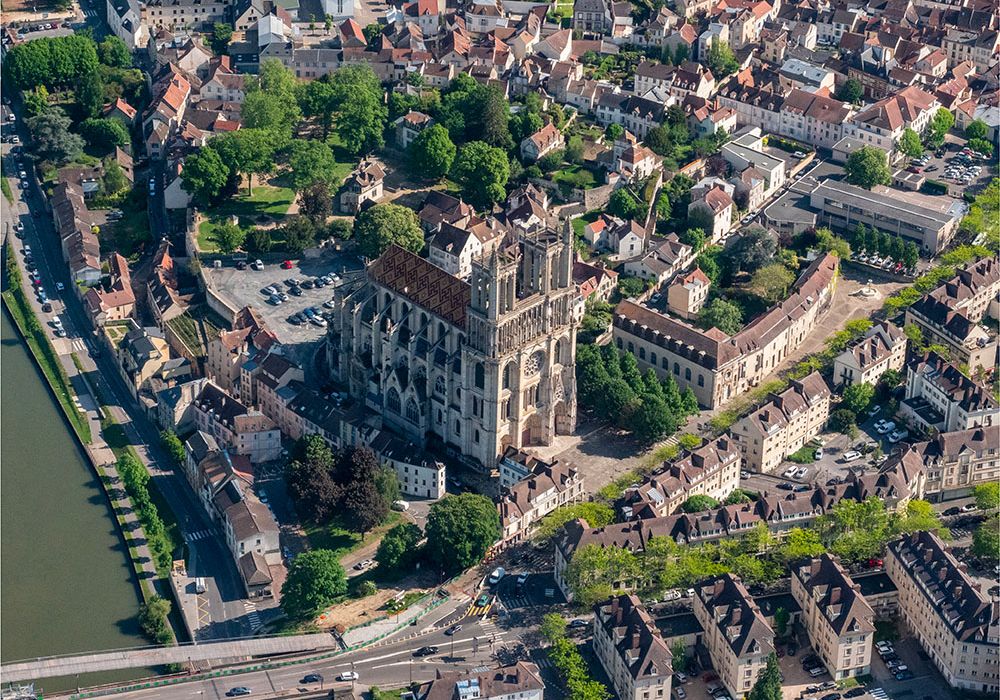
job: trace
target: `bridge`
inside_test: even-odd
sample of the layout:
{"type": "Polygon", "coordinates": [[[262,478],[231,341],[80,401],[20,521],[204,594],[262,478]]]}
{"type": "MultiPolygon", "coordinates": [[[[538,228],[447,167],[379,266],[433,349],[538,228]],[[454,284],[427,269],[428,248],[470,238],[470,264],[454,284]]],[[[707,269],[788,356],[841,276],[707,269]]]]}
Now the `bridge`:
{"type": "Polygon", "coordinates": [[[157,666],[175,663],[273,656],[287,654],[340,649],[340,645],[331,634],[316,633],[291,636],[262,637],[233,640],[186,643],[175,646],[132,648],[73,655],[47,657],[6,663],[0,666],[0,676],[5,684],[104,671],[157,666]]]}

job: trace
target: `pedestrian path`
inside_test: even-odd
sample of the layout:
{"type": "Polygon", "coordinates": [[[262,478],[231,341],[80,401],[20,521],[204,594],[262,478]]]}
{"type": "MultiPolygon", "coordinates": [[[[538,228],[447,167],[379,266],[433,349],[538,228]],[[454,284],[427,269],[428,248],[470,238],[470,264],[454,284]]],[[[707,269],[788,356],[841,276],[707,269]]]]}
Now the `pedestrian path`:
{"type": "Polygon", "coordinates": [[[244,609],[246,613],[251,632],[256,631],[261,625],[260,617],[255,603],[248,601],[243,601],[244,609]]]}
{"type": "Polygon", "coordinates": [[[210,529],[205,529],[192,532],[184,533],[184,537],[187,542],[192,542],[218,535],[217,531],[210,529]]]}
{"type": "Polygon", "coordinates": [[[497,627],[495,623],[490,619],[485,619],[480,624],[482,628],[488,635],[492,639],[499,643],[502,643],[504,638],[504,631],[497,627]]]}

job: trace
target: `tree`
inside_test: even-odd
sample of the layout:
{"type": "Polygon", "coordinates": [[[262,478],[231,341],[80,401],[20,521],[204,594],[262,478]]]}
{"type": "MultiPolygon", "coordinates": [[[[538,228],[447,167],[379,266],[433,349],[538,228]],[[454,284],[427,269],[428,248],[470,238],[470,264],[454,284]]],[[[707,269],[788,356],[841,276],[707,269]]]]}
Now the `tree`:
{"type": "Polygon", "coordinates": [[[851,410],[855,415],[859,415],[866,410],[874,397],[874,387],[870,384],[866,382],[849,385],[842,393],[841,407],[851,410]]]}
{"type": "Polygon", "coordinates": [[[105,194],[114,195],[125,190],[129,187],[129,183],[121,167],[115,159],[107,158],[104,162],[104,169],[103,182],[105,194]]]}
{"type": "Polygon", "coordinates": [[[76,101],[83,115],[87,118],[96,117],[100,112],[105,102],[104,84],[96,68],[93,72],[81,77],[75,88],[76,101]]]}
{"type": "Polygon", "coordinates": [[[368,44],[372,44],[382,33],[382,27],[376,23],[370,23],[363,28],[363,33],[368,44]]]}
{"type": "Polygon", "coordinates": [[[229,44],[232,38],[234,31],[234,27],[230,24],[217,22],[213,24],[212,41],[212,48],[215,53],[221,55],[227,53],[229,44]]]}
{"type": "Polygon", "coordinates": [[[615,512],[609,505],[596,502],[583,502],[559,507],[547,515],[540,521],[533,534],[533,539],[538,543],[548,542],[561,532],[565,525],[578,519],[584,519],[589,526],[594,528],[603,527],[614,522],[615,512]]]}
{"type": "Polygon", "coordinates": [[[49,109],[49,93],[47,89],[44,85],[39,85],[33,90],[22,92],[22,98],[25,118],[30,118],[41,114],[49,109]]]}
{"type": "Polygon", "coordinates": [[[719,80],[737,71],[739,66],[734,54],[728,43],[720,40],[713,40],[708,52],[706,63],[717,80],[719,80]]]}
{"type": "Polygon", "coordinates": [[[213,146],[209,145],[195,151],[184,159],[184,166],[181,172],[181,188],[191,195],[197,205],[203,207],[207,206],[216,200],[231,177],[231,170],[226,166],[218,152],[213,146]]]}
{"type": "Polygon", "coordinates": [[[433,179],[440,179],[450,172],[456,156],[457,150],[446,129],[441,124],[436,124],[422,131],[410,145],[408,151],[409,165],[411,170],[422,177],[433,179]]]}
{"type": "Polygon", "coordinates": [[[97,46],[92,38],[82,33],[78,33],[69,36],[40,38],[14,45],[5,56],[3,64],[4,78],[15,88],[25,90],[44,85],[50,88],[72,86],[85,76],[96,73],[99,67],[97,46]]]}
{"type": "Polygon", "coordinates": [[[117,147],[123,147],[128,145],[130,139],[128,131],[118,119],[98,118],[88,118],[79,125],[81,134],[90,146],[98,153],[105,154],[117,147]]]}
{"type": "Polygon", "coordinates": [[[755,226],[744,233],[725,253],[727,261],[738,270],[753,273],[774,258],[777,247],[776,242],[764,228],[755,226]]]}
{"type": "Polygon", "coordinates": [[[784,566],[796,562],[816,557],[826,551],[816,531],[811,529],[793,528],[782,541],[774,555],[775,559],[784,566]]]}
{"type": "Polygon", "coordinates": [[[703,308],[699,316],[700,325],[705,328],[710,328],[714,327],[729,335],[734,335],[741,330],[743,324],[742,311],[739,306],[722,298],[716,298],[703,308]]]}
{"type": "Polygon", "coordinates": [[[934,115],[929,122],[926,138],[929,146],[935,148],[939,148],[944,142],[945,136],[954,125],[955,119],[951,112],[942,106],[934,115]]]}
{"type": "Polygon", "coordinates": [[[463,197],[479,209],[487,209],[506,197],[506,185],[509,178],[510,166],[505,152],[482,141],[472,141],[461,148],[452,170],[452,178],[461,186],[463,197]]]}
{"type": "Polygon", "coordinates": [[[783,679],[776,654],[773,652],[768,656],[765,670],[759,675],[748,696],[748,700],[782,700],[782,683],[783,679]]]}
{"type": "Polygon", "coordinates": [[[240,248],[244,243],[246,236],[246,231],[237,224],[227,220],[216,225],[213,230],[212,237],[221,252],[226,253],[231,253],[240,248]]]}
{"type": "Polygon", "coordinates": [[[424,244],[423,233],[414,210],[395,204],[388,203],[375,205],[356,216],[354,227],[354,236],[363,255],[371,259],[376,258],[394,243],[414,253],[421,251],[424,244]]]}
{"type": "Polygon", "coordinates": [[[708,239],[703,228],[689,228],[679,234],[680,241],[688,245],[696,252],[700,250],[708,239]]]}
{"type": "Polygon", "coordinates": [[[395,526],[386,533],[379,545],[375,557],[381,570],[404,571],[418,558],[420,553],[418,545],[424,535],[418,526],[412,523],[402,523],[395,526]]]}
{"type": "Polygon", "coordinates": [[[677,639],[671,647],[672,663],[672,670],[676,672],[685,672],[688,666],[687,647],[683,639],[677,639]]]}
{"type": "Polygon", "coordinates": [[[306,216],[294,216],[287,219],[282,231],[285,241],[284,248],[287,253],[293,255],[297,255],[315,243],[317,230],[315,224],[306,216]]]}
{"type": "Polygon", "coordinates": [[[915,242],[909,240],[905,242],[903,251],[902,262],[907,269],[911,269],[915,267],[919,260],[919,249],[915,242]]]}
{"type": "Polygon", "coordinates": [[[908,157],[915,158],[922,155],[924,148],[919,135],[912,129],[907,127],[903,132],[898,145],[899,150],[908,157]]]}
{"type": "Polygon", "coordinates": [[[606,127],[605,134],[605,140],[611,142],[616,141],[624,135],[624,128],[620,125],[616,123],[611,123],[606,127]]]}
{"type": "Polygon", "coordinates": [[[973,494],[977,507],[982,510],[989,511],[996,510],[1000,505],[1000,482],[993,481],[977,485],[973,489],[973,494]]]}
{"type": "MultiPolygon", "coordinates": [[[[364,534],[370,531],[383,522],[388,515],[391,504],[387,497],[386,490],[382,483],[384,476],[381,466],[370,448],[348,448],[338,454],[336,471],[349,476],[343,488],[344,497],[341,503],[342,517],[351,530],[364,534]]],[[[395,493],[398,495],[398,484],[395,493]]]]}
{"type": "Polygon", "coordinates": [[[427,538],[426,550],[429,560],[437,563],[448,573],[455,573],[471,567],[480,561],[490,546],[494,544],[501,534],[499,518],[496,508],[491,500],[481,495],[467,493],[459,495],[449,495],[431,505],[425,530],[427,538]]]}
{"type": "Polygon", "coordinates": [[[641,212],[641,205],[637,199],[630,193],[628,189],[623,187],[616,190],[611,195],[607,208],[609,212],[616,216],[629,220],[636,218],[641,212]]]}
{"type": "Polygon", "coordinates": [[[388,114],[387,107],[384,103],[384,92],[377,77],[369,66],[348,66],[337,71],[331,76],[332,94],[330,105],[337,114],[336,122],[338,135],[345,149],[353,155],[365,154],[382,147],[384,143],[383,135],[388,114]]]}
{"type": "Polygon", "coordinates": [[[788,625],[790,618],[789,612],[783,607],[778,607],[775,612],[775,631],[778,637],[784,637],[788,630],[788,625]]]}
{"type": "Polygon", "coordinates": [[[273,241],[269,230],[255,226],[248,234],[244,242],[244,247],[247,252],[260,253],[269,253],[273,245],[273,241]]]}
{"type": "Polygon", "coordinates": [[[546,613],[542,618],[539,628],[539,632],[542,637],[551,644],[566,637],[566,622],[564,618],[557,613],[546,613]]]}
{"type": "Polygon", "coordinates": [[[258,129],[271,132],[282,146],[291,135],[294,127],[300,115],[297,102],[293,101],[287,102],[289,98],[276,94],[259,90],[247,91],[242,107],[241,113],[244,126],[249,129],[258,129]],[[289,106],[294,107],[292,111],[289,106]]]}
{"type": "Polygon", "coordinates": [[[718,500],[708,495],[700,494],[690,497],[682,503],[681,508],[685,513],[695,513],[714,509],[720,505],[718,500]]]}
{"type": "Polygon", "coordinates": [[[281,589],[281,607],[292,620],[308,620],[324,608],[332,604],[347,591],[347,582],[345,573],[335,552],[323,548],[302,553],[297,556],[289,568],[286,580],[281,589]]]}
{"type": "Polygon", "coordinates": [[[286,479],[291,497],[295,501],[300,513],[306,513],[318,523],[326,521],[334,512],[341,495],[340,485],[332,478],[336,458],[327,443],[319,436],[311,435],[303,438],[296,443],[291,460],[286,468],[286,479]]]}
{"type": "Polygon", "coordinates": [[[61,108],[52,108],[41,114],[26,121],[27,125],[32,134],[33,140],[33,149],[38,158],[60,165],[79,156],[83,150],[84,141],[82,137],[69,131],[71,120],[61,108]]]}
{"type": "Polygon", "coordinates": [[[374,581],[370,580],[363,580],[356,586],[355,593],[356,597],[361,598],[373,595],[378,592],[378,588],[374,581]]]}
{"type": "Polygon", "coordinates": [[[132,64],[132,55],[125,43],[119,37],[112,35],[107,35],[97,47],[99,60],[101,64],[114,68],[129,68],[132,64]]]}
{"type": "Polygon", "coordinates": [[[292,142],[289,160],[293,187],[298,193],[318,183],[329,183],[336,165],[336,161],[330,147],[324,142],[313,140],[296,140],[292,142]]]}
{"type": "Polygon", "coordinates": [[[302,191],[300,195],[300,212],[307,217],[315,224],[324,223],[332,212],[332,197],[328,183],[324,181],[317,181],[302,191]]]}
{"type": "Polygon", "coordinates": [[[969,148],[976,152],[986,156],[992,156],[994,148],[993,144],[989,140],[983,139],[970,139],[967,144],[969,148]]]}
{"type": "Polygon", "coordinates": [[[210,146],[218,152],[223,162],[233,174],[241,174],[247,176],[248,194],[252,195],[253,176],[272,172],[275,166],[274,155],[279,145],[273,133],[266,130],[246,128],[214,138],[210,146]]]}
{"type": "Polygon", "coordinates": [[[996,562],[1000,556],[1000,519],[994,516],[981,523],[973,534],[972,551],[974,555],[990,562],[996,562]]]}
{"type": "Polygon", "coordinates": [[[844,167],[848,182],[870,190],[877,184],[888,185],[891,181],[891,171],[888,165],[888,160],[885,152],[878,148],[871,146],[864,146],[849,155],[844,167]]]}
{"type": "Polygon", "coordinates": [[[744,490],[737,488],[732,491],[723,501],[723,505],[733,505],[741,503],[746,503],[752,500],[751,496],[744,490]]]}
{"type": "Polygon", "coordinates": [[[581,136],[575,135],[568,140],[565,151],[565,160],[570,163],[578,164],[583,162],[584,154],[584,146],[581,136]]]}
{"type": "Polygon", "coordinates": [[[965,137],[970,140],[975,139],[985,139],[988,137],[989,129],[988,125],[981,119],[976,119],[969,123],[965,130],[965,137]]]}
{"type": "Polygon", "coordinates": [[[836,90],[835,97],[839,100],[857,105],[861,103],[863,96],[863,86],[861,82],[854,78],[849,78],[836,90]]]}
{"type": "Polygon", "coordinates": [[[169,644],[173,638],[169,623],[169,616],[171,609],[170,601],[158,595],[154,596],[140,605],[139,616],[140,627],[149,638],[161,645],[169,644]]]}
{"type": "Polygon", "coordinates": [[[787,294],[789,289],[795,280],[795,275],[781,263],[773,263],[760,268],[754,273],[751,284],[754,290],[765,299],[772,303],[784,298],[787,294]]]}
{"type": "Polygon", "coordinates": [[[835,410],[831,413],[828,424],[828,427],[832,430],[846,434],[852,435],[857,431],[856,424],[856,414],[848,408],[835,410]]]}
{"type": "Polygon", "coordinates": [[[817,247],[824,252],[834,253],[843,260],[848,260],[851,256],[851,247],[847,240],[834,235],[830,229],[826,228],[818,228],[816,232],[817,247]]]}
{"type": "Polygon", "coordinates": [[[186,460],[186,454],[184,446],[174,431],[170,430],[163,430],[160,435],[160,441],[163,448],[168,454],[175,465],[182,466],[186,460]]]}

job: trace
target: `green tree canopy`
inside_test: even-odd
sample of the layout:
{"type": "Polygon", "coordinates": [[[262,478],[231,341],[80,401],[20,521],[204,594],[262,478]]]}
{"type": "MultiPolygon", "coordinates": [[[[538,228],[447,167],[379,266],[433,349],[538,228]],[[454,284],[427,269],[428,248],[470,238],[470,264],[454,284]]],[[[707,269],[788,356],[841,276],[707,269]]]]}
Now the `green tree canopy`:
{"type": "Polygon", "coordinates": [[[291,145],[291,153],[289,159],[293,186],[296,191],[300,192],[318,183],[329,183],[336,165],[336,161],[330,148],[325,142],[314,140],[294,140],[291,145]]]}
{"type": "Polygon", "coordinates": [[[723,252],[729,264],[736,270],[752,273],[771,261],[776,256],[777,244],[774,238],[763,227],[755,226],[748,230],[723,252]]]}
{"type": "Polygon", "coordinates": [[[623,187],[615,190],[612,194],[607,207],[609,212],[616,216],[629,220],[634,219],[641,214],[641,205],[637,199],[630,193],[628,189],[623,187]]]}
{"type": "Polygon", "coordinates": [[[765,670],[759,675],[748,696],[748,700],[782,700],[782,683],[783,679],[776,654],[772,652],[768,657],[765,670]]]}
{"type": "Polygon", "coordinates": [[[886,153],[880,149],[872,146],[864,146],[849,155],[844,167],[848,182],[871,190],[876,184],[888,185],[891,181],[891,174],[886,153]]]}
{"type": "Polygon", "coordinates": [[[246,231],[237,224],[227,220],[214,226],[212,238],[217,245],[220,251],[227,254],[235,251],[242,246],[246,237],[246,231]]]}
{"type": "Polygon", "coordinates": [[[247,176],[248,184],[248,194],[252,194],[253,176],[267,174],[275,169],[274,153],[280,145],[271,131],[247,128],[216,137],[211,143],[211,147],[216,150],[231,173],[237,173],[247,176]]]}
{"type": "Polygon", "coordinates": [[[319,611],[333,603],[347,591],[346,575],[335,552],[324,549],[317,549],[299,554],[289,568],[287,578],[281,589],[281,607],[292,620],[306,620],[316,615],[319,611]]]}
{"type": "Polygon", "coordinates": [[[969,123],[965,130],[965,135],[967,139],[986,139],[989,132],[989,127],[982,119],[976,119],[969,123]]]}
{"type": "Polygon", "coordinates": [[[566,631],[567,625],[565,619],[557,613],[546,613],[542,618],[539,629],[541,636],[551,644],[566,637],[566,631]]]}
{"type": "Polygon", "coordinates": [[[373,206],[356,216],[354,227],[354,236],[363,255],[371,259],[376,258],[394,243],[412,252],[418,252],[424,247],[424,237],[414,210],[395,204],[387,203],[373,206]]]}
{"type": "Polygon", "coordinates": [[[416,561],[420,554],[418,545],[424,535],[419,527],[412,523],[401,523],[388,531],[379,544],[375,557],[380,569],[402,571],[408,568],[416,561]]]}
{"type": "Polygon", "coordinates": [[[983,510],[989,511],[997,509],[1000,505],[1000,483],[994,481],[976,485],[973,489],[973,494],[977,507],[983,510]]]}
{"type": "Polygon", "coordinates": [[[440,179],[449,173],[455,160],[457,150],[446,129],[441,124],[436,124],[422,131],[409,146],[408,153],[409,165],[411,170],[422,177],[432,179],[440,179]]]}
{"type": "Polygon", "coordinates": [[[854,78],[849,78],[836,90],[835,97],[842,101],[857,105],[861,103],[863,96],[863,86],[861,82],[854,78]]]}
{"type": "Polygon", "coordinates": [[[982,558],[992,563],[1000,560],[1000,519],[994,516],[981,523],[973,533],[972,553],[976,556],[982,558]]]}
{"type": "Polygon", "coordinates": [[[125,43],[119,37],[112,35],[107,35],[98,46],[98,52],[100,64],[115,68],[129,68],[132,64],[132,55],[125,43]]]}
{"type": "Polygon", "coordinates": [[[479,209],[488,209],[506,197],[506,187],[510,172],[509,161],[503,149],[491,146],[483,141],[471,141],[460,149],[452,170],[452,178],[462,187],[462,194],[465,199],[479,209]]]}
{"type": "Polygon", "coordinates": [[[425,530],[427,538],[427,557],[450,574],[469,568],[480,561],[490,546],[496,542],[501,533],[499,517],[495,506],[491,500],[481,495],[468,493],[459,495],[449,495],[431,505],[425,530]]]}
{"type": "Polygon", "coordinates": [[[79,156],[83,152],[84,141],[82,137],[69,131],[71,123],[70,119],[62,109],[54,107],[26,121],[33,138],[32,149],[39,159],[48,161],[57,165],[61,165],[79,156]]]}
{"type": "Polygon", "coordinates": [[[845,408],[835,410],[831,414],[828,423],[830,430],[840,432],[844,434],[852,435],[857,431],[856,422],[856,416],[855,412],[845,408]]]}
{"type": "Polygon", "coordinates": [[[736,72],[739,68],[739,64],[732,49],[727,42],[718,40],[713,40],[710,47],[705,61],[708,66],[717,80],[721,79],[736,72]]]}
{"type": "Polygon", "coordinates": [[[720,502],[716,499],[708,495],[700,494],[689,497],[680,507],[685,513],[695,513],[710,510],[719,506],[720,502]]]}
{"type": "Polygon", "coordinates": [[[701,310],[699,317],[699,324],[706,329],[714,327],[729,335],[734,335],[742,329],[743,324],[742,311],[739,306],[720,297],[714,299],[701,310]]]}
{"type": "Polygon", "coordinates": [[[81,134],[94,151],[103,154],[110,152],[116,147],[124,147],[128,145],[130,139],[128,131],[119,120],[106,118],[89,118],[80,124],[80,130],[81,134]]]}
{"type": "Polygon", "coordinates": [[[69,36],[40,38],[16,44],[7,52],[3,62],[4,78],[17,89],[26,90],[43,84],[49,88],[73,86],[83,77],[97,73],[99,63],[96,45],[92,38],[83,34],[75,34],[69,36]]]}
{"type": "Polygon", "coordinates": [[[762,297],[768,301],[773,303],[785,298],[795,279],[795,274],[783,264],[775,262],[762,267],[754,273],[751,284],[754,290],[762,297]]]}
{"type": "Polygon", "coordinates": [[[615,514],[613,509],[608,505],[596,502],[586,502],[562,506],[545,516],[539,523],[533,535],[534,539],[538,542],[549,542],[560,532],[567,523],[580,519],[585,520],[590,527],[603,527],[614,522],[615,514]]]}
{"type": "Polygon", "coordinates": [[[215,201],[229,180],[231,175],[230,169],[226,166],[218,152],[211,144],[196,151],[185,158],[184,165],[181,174],[181,187],[191,195],[197,205],[204,207],[215,201]]]}
{"type": "Polygon", "coordinates": [[[841,406],[852,411],[855,415],[859,415],[866,410],[874,397],[875,391],[873,386],[869,383],[861,382],[847,387],[842,394],[841,406]]]}
{"type": "Polygon", "coordinates": [[[924,150],[923,145],[919,136],[912,128],[905,128],[898,144],[899,150],[908,157],[915,158],[921,156],[924,150]]]}

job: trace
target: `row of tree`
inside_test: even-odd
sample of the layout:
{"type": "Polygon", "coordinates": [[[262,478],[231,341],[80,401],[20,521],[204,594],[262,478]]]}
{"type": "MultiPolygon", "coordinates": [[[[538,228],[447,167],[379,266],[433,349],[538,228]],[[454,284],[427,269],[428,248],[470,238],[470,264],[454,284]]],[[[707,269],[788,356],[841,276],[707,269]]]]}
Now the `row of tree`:
{"type": "Polygon", "coordinates": [[[671,375],[661,381],[654,370],[650,369],[644,374],[640,372],[635,356],[631,353],[618,351],[613,345],[602,346],[582,345],[577,350],[577,376],[578,396],[581,404],[592,410],[599,416],[632,433],[643,442],[654,442],[674,433],[685,418],[698,412],[697,399],[690,387],[681,393],[671,375]]]}
{"type": "Polygon", "coordinates": [[[889,540],[901,534],[922,530],[935,531],[945,537],[949,536],[929,503],[918,500],[911,501],[903,513],[888,512],[883,501],[872,498],[862,502],[847,500],[841,501],[807,528],[794,528],[780,539],[774,537],[763,522],[741,537],[696,545],[681,545],[669,537],[652,537],[641,552],[588,545],[575,552],[567,570],[566,579],[580,605],[589,605],[609,597],[615,585],[625,584],[637,590],[642,597],[657,597],[667,590],[691,585],[710,577],[729,572],[739,575],[745,582],[766,584],[786,575],[790,564],[829,552],[849,563],[861,562],[880,555],[889,540]]]}
{"type": "Polygon", "coordinates": [[[883,257],[887,256],[897,262],[902,262],[907,269],[914,268],[919,260],[919,248],[915,242],[903,239],[900,235],[893,235],[879,229],[869,228],[863,224],[859,224],[852,232],[851,243],[852,249],[870,254],[876,254],[883,257]]]}

